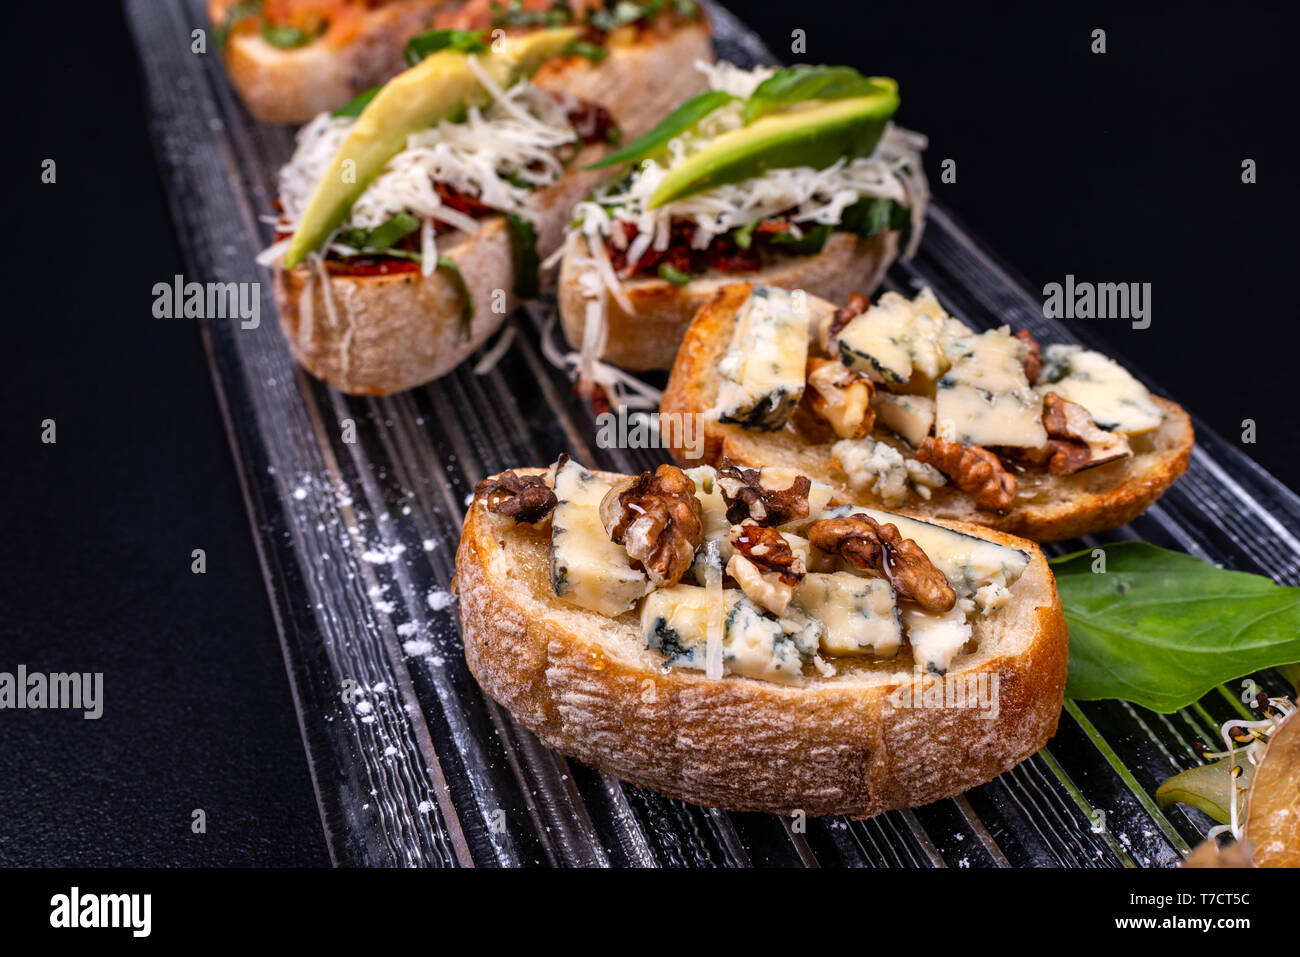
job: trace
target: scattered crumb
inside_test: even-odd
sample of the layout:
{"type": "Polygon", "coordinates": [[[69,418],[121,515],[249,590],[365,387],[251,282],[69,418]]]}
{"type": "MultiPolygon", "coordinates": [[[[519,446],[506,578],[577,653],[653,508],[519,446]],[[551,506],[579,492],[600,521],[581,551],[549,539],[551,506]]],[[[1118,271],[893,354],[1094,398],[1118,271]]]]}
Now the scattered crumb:
{"type": "Polygon", "coordinates": [[[427,655],[431,654],[434,647],[432,642],[426,639],[407,640],[403,644],[403,650],[406,655],[412,657],[427,655]]]}
{"type": "Polygon", "coordinates": [[[427,602],[430,608],[434,611],[440,611],[444,610],[452,604],[455,600],[454,596],[448,591],[435,588],[430,591],[427,596],[427,602]]]}

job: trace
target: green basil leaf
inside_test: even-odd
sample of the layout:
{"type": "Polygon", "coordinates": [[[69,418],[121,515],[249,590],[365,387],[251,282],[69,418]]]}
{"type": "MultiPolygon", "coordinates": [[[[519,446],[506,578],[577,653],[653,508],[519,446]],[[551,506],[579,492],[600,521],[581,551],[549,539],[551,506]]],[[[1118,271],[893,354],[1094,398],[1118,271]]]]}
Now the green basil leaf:
{"type": "Polygon", "coordinates": [[[662,4],[662,0],[657,3],[639,3],[621,0],[610,9],[600,9],[590,12],[588,19],[591,24],[601,30],[608,32],[618,28],[655,15],[662,4]]]}
{"type": "Polygon", "coordinates": [[[411,66],[415,66],[434,53],[446,50],[469,53],[477,53],[488,52],[490,48],[486,40],[487,30],[469,31],[454,29],[437,29],[413,36],[406,44],[404,55],[407,63],[411,66]]]}
{"type": "Polygon", "coordinates": [[[270,44],[281,49],[295,49],[306,45],[314,39],[314,35],[294,26],[264,23],[262,29],[262,37],[270,44]]]}
{"type": "Polygon", "coordinates": [[[213,26],[213,38],[214,44],[218,49],[224,46],[232,29],[242,20],[260,15],[264,5],[264,0],[244,0],[229,8],[223,22],[213,26]]]}
{"type": "Polygon", "coordinates": [[[506,217],[509,233],[514,280],[514,294],[522,299],[535,299],[539,293],[540,258],[537,251],[537,238],[535,226],[532,222],[514,213],[507,213],[506,217]]]}
{"type": "Polygon", "coordinates": [[[866,239],[872,238],[885,230],[904,230],[910,222],[910,216],[907,209],[892,199],[863,197],[856,203],[846,209],[841,216],[840,228],[866,239]]]}
{"type": "Polygon", "coordinates": [[[698,19],[699,15],[699,9],[694,0],[673,0],[673,9],[675,14],[680,18],[691,21],[698,19]]]}
{"type": "Polygon", "coordinates": [[[568,56],[580,56],[592,62],[600,62],[609,55],[609,50],[604,46],[575,38],[566,46],[563,55],[568,56]]]}
{"type": "Polygon", "coordinates": [[[676,286],[682,286],[690,281],[691,276],[688,274],[679,270],[667,263],[661,263],[658,267],[658,276],[676,286]]]}
{"type": "Polygon", "coordinates": [[[439,255],[437,259],[437,267],[450,272],[462,298],[463,302],[460,318],[460,333],[462,340],[470,337],[472,321],[475,311],[475,300],[457,264],[447,256],[439,255]]]}
{"type": "Polygon", "coordinates": [[[573,22],[574,16],[566,0],[556,0],[548,10],[529,10],[524,8],[521,0],[510,0],[509,4],[504,6],[495,2],[490,5],[491,17],[490,22],[493,27],[559,27],[573,22]]]}
{"type": "Polygon", "coordinates": [[[1258,670],[1300,660],[1300,588],[1281,586],[1262,576],[1217,568],[1196,558],[1136,541],[1105,545],[1105,571],[1094,573],[1092,549],[1051,560],[1069,629],[1070,651],[1066,695],[1080,699],[1124,699],[1165,714],[1192,704],[1214,686],[1258,670]]]}
{"type": "Polygon", "coordinates": [[[363,110],[378,93],[383,88],[384,84],[380,84],[365,91],[347,103],[332,112],[331,117],[349,117],[354,118],[360,115],[363,110]]]}
{"type": "Polygon", "coordinates": [[[839,66],[800,66],[780,70],[758,85],[745,104],[743,118],[745,126],[760,117],[783,109],[791,105],[812,100],[826,101],[872,95],[884,89],[880,84],[849,67],[839,66]]]}
{"type": "Polygon", "coordinates": [[[773,244],[783,247],[784,251],[799,255],[813,255],[820,253],[835,227],[828,224],[817,224],[811,227],[802,228],[802,235],[797,239],[789,232],[784,232],[772,234],[770,239],[773,244]]]}
{"type": "Polygon", "coordinates": [[[406,212],[400,212],[371,231],[366,247],[367,251],[382,251],[387,250],[395,243],[416,230],[420,227],[420,220],[406,212]]]}
{"type": "Polygon", "coordinates": [[[623,148],[586,167],[589,170],[637,162],[661,152],[670,140],[693,127],[707,115],[736,98],[725,91],[711,90],[691,98],[667,116],[655,127],[623,148]]]}

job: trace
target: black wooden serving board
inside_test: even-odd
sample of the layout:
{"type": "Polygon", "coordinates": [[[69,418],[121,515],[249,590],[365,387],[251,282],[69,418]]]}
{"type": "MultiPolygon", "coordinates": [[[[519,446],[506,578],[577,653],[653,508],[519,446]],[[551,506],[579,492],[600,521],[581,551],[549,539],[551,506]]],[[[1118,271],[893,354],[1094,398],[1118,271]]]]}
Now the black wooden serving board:
{"type": "MultiPolygon", "coordinates": [[[[962,797],[861,822],[815,818],[802,833],[784,818],[704,809],[627,785],[548,750],[478,689],[462,656],[456,604],[448,596],[465,500],[479,479],[508,466],[550,463],[562,450],[593,466],[627,472],[653,465],[660,453],[596,448],[591,414],[540,350],[547,309],[512,316],[517,336],[501,363],[481,376],[468,364],[429,386],[387,398],[353,398],[326,387],[295,367],[279,330],[266,272],[253,259],[272,237],[262,218],[272,210],[276,171],[292,150],[292,132],[255,124],[235,98],[216,56],[192,53],[192,30],[207,25],[202,0],[128,0],[127,9],[148,86],[151,128],[192,281],[261,281],[263,323],[253,331],[232,320],[204,320],[203,333],[272,603],[331,853],[338,864],[393,866],[623,865],[953,867],[1026,866],[1170,866],[1213,824],[1181,806],[1161,814],[1151,796],[1164,777],[1197,764],[1192,742],[1217,743],[1217,724],[1241,713],[1235,690],[1221,687],[1177,714],[1160,715],[1121,702],[1068,703],[1057,735],[1039,755],[962,797]],[[355,425],[355,442],[343,441],[347,419],[355,425]]],[[[1052,548],[1052,552],[1137,538],[1300,585],[1300,499],[1198,422],[1198,443],[1188,475],[1132,526],[1052,548]]],[[[905,291],[927,283],[950,309],[976,327],[1026,326],[1045,342],[1078,338],[1049,319],[1019,281],[940,207],[932,207],[920,254],[890,271],[889,286],[905,291]]],[[[772,59],[759,40],[723,9],[710,4],[719,56],[747,66],[772,59]]],[[[1287,691],[1277,674],[1256,676],[1269,694],[1287,691]]]]}

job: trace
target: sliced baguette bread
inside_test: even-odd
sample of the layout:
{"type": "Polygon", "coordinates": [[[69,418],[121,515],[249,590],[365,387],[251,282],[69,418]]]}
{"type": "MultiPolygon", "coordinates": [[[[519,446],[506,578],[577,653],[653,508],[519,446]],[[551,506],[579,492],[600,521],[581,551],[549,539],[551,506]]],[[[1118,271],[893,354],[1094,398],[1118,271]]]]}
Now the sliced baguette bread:
{"type": "MultiPolygon", "coordinates": [[[[263,124],[304,123],[322,111],[335,109],[404,69],[403,49],[410,37],[430,27],[438,10],[446,5],[446,0],[391,0],[355,15],[346,28],[328,32],[320,39],[295,49],[283,49],[266,41],[260,32],[235,30],[220,51],[232,84],[254,117],[263,124]]],[[[223,24],[236,0],[209,0],[209,20],[215,25],[223,24]]]]}
{"type": "MultiPolygon", "coordinates": [[[[509,229],[503,216],[484,218],[475,233],[454,232],[439,238],[439,254],[454,261],[475,305],[466,335],[462,314],[466,301],[459,281],[449,270],[439,269],[427,277],[417,270],[378,275],[326,275],[325,269],[307,262],[288,270],[276,263],[274,291],[281,320],[294,357],[313,375],[350,394],[383,395],[402,391],[445,375],[484,343],[518,304],[514,291],[514,274],[509,229]]],[[[584,148],[560,182],[536,191],[529,204],[540,256],[545,257],[559,245],[572,205],[588,192],[601,173],[580,169],[603,151],[604,146],[584,148]]]]}
{"type": "MultiPolygon", "coordinates": [[[[833,301],[841,301],[856,289],[875,289],[898,253],[898,233],[886,232],[867,240],[846,232],[835,232],[818,255],[774,254],[760,271],[727,274],[714,269],[680,286],[659,278],[640,277],[621,282],[622,290],[635,311],[629,314],[617,300],[605,293],[605,347],[599,358],[629,370],[640,371],[671,368],[686,330],[696,314],[722,286],[747,282],[792,289],[801,288],[833,301]]],[[[585,334],[588,300],[581,280],[588,251],[586,240],[578,236],[561,262],[558,293],[561,322],[567,340],[575,348],[581,348],[585,334]]]]}
{"type": "MultiPolygon", "coordinates": [[[[971,496],[949,485],[933,490],[929,502],[913,498],[892,510],[933,518],[973,522],[1042,542],[1066,539],[1126,524],[1151,506],[1188,467],[1194,436],[1189,416],[1179,405],[1159,397],[1152,397],[1166,415],[1156,431],[1132,437],[1133,457],[1069,475],[1055,476],[1042,469],[1019,471],[1017,496],[1013,508],[1005,516],[976,506],[971,496]]],[[[833,486],[846,499],[879,505],[868,492],[852,490],[847,475],[831,461],[832,440],[809,441],[809,436],[790,425],[776,432],[754,432],[705,414],[715,406],[721,381],[716,365],[730,344],[737,312],[751,292],[749,285],[732,285],[718,289],[694,319],[686,333],[662,399],[661,412],[699,415],[695,422],[704,435],[702,458],[690,458],[691,450],[679,445],[671,450],[684,465],[716,464],[728,459],[739,464],[777,465],[794,469],[833,486]]],[[[889,431],[877,426],[876,435],[889,431]]]]}
{"type": "MultiPolygon", "coordinates": [[[[1054,734],[1062,704],[1067,662],[1067,630],[1052,575],[1042,552],[1032,543],[989,529],[946,521],[935,523],[1025,552],[1030,558],[1006,605],[974,622],[974,650],[962,654],[946,672],[951,678],[997,680],[992,711],[925,700],[937,680],[916,671],[906,646],[892,662],[842,658],[833,677],[813,677],[796,686],[731,675],[712,681],[699,671],[665,668],[662,655],[645,647],[635,611],[611,619],[556,598],[550,583],[550,534],[488,511],[481,495],[469,507],[457,556],[457,580],[466,660],[482,688],[549,746],[629,782],[702,805],[734,810],[866,817],[955,795],[992,778],[1032,755],[1054,734]]],[[[527,468],[518,475],[545,475],[547,470],[527,468]]],[[[606,482],[622,477],[596,472],[606,482]]]]}

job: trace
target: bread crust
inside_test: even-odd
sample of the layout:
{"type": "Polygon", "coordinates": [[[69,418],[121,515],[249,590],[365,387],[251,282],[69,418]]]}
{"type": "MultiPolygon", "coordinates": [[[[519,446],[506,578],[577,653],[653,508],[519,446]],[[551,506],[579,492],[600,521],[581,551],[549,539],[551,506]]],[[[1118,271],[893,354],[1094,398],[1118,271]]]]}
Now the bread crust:
{"type": "MultiPolygon", "coordinates": [[[[949,486],[934,490],[930,502],[910,499],[906,505],[891,509],[928,519],[941,518],[969,521],[1044,543],[1072,538],[1127,524],[1151,506],[1188,467],[1195,436],[1189,415],[1175,402],[1152,396],[1165,413],[1165,421],[1154,433],[1133,438],[1135,457],[1068,476],[1052,476],[1040,470],[1020,474],[1018,502],[1006,516],[976,508],[970,496],[949,486]]],[[[807,444],[787,430],[774,433],[757,433],[701,415],[695,422],[703,435],[703,458],[688,458],[689,450],[679,445],[672,454],[687,465],[716,464],[727,458],[739,464],[779,465],[796,469],[835,488],[838,496],[875,505],[869,492],[853,491],[843,473],[829,463],[830,443],[807,444]]],[[[720,288],[698,313],[684,337],[661,402],[661,412],[702,413],[714,406],[718,384],[716,361],[728,345],[736,311],[750,293],[748,284],[720,288]]]]}
{"type": "MultiPolygon", "coordinates": [[[[403,52],[410,37],[431,28],[437,15],[449,5],[445,0],[393,0],[364,14],[364,25],[356,36],[340,46],[317,41],[295,50],[284,50],[267,43],[258,33],[235,33],[220,51],[233,86],[258,122],[303,124],[322,111],[334,109],[407,68],[403,52]]],[[[678,104],[706,87],[706,79],[692,66],[696,59],[713,60],[709,25],[702,20],[663,33],[645,30],[640,43],[612,48],[606,58],[596,64],[579,56],[553,60],[544,65],[533,80],[542,88],[565,91],[608,108],[628,140],[640,135],[678,104]]],[[[218,22],[224,0],[209,0],[210,20],[218,22]]]]}
{"type": "MultiPolygon", "coordinates": [[[[364,13],[361,30],[342,46],[317,41],[297,49],[284,50],[265,41],[260,34],[239,32],[229,37],[221,52],[230,80],[251,114],[260,122],[271,124],[304,123],[322,111],[334,109],[406,68],[403,49],[410,37],[429,28],[435,15],[447,0],[393,0],[364,13]]],[[[209,19],[218,23],[228,2],[209,0],[209,19]]]]}
{"type": "Polygon", "coordinates": [[[458,592],[467,662],[480,685],[547,745],[634,784],[698,804],[738,811],[847,815],[860,818],[953,796],[991,779],[1035,753],[1055,732],[1063,699],[1068,651],[1066,624],[1049,567],[1037,546],[1003,533],[960,523],[938,523],[1029,552],[1032,560],[1014,590],[1013,604],[991,617],[998,623],[975,626],[980,648],[955,664],[949,674],[998,676],[997,715],[987,720],[978,709],[951,706],[901,707],[893,695],[902,687],[917,693],[921,681],[907,661],[794,687],[735,676],[714,681],[695,671],[662,668],[662,658],[642,646],[639,626],[581,610],[554,597],[545,578],[546,537],[488,512],[476,498],[466,518],[457,557],[458,592]]]}
{"type": "MultiPolygon", "coordinates": [[[[621,284],[636,313],[630,314],[616,301],[606,294],[607,336],[601,359],[632,371],[671,369],[684,334],[696,314],[722,286],[744,282],[765,284],[788,289],[800,288],[832,301],[843,301],[854,291],[875,290],[898,253],[898,233],[886,232],[867,240],[846,232],[834,232],[817,255],[778,255],[760,270],[732,274],[713,270],[679,287],[659,278],[635,278],[621,284]]],[[[576,238],[574,247],[562,258],[559,280],[559,305],[562,328],[571,347],[581,349],[586,322],[587,300],[582,292],[580,260],[589,254],[585,238],[576,238]]]]}
{"type": "MultiPolygon", "coordinates": [[[[461,315],[463,300],[459,284],[448,270],[437,270],[427,277],[416,271],[374,276],[335,275],[322,279],[322,270],[304,262],[287,271],[278,261],[274,271],[274,291],[282,324],[294,356],[310,373],[348,394],[383,395],[402,391],[443,376],[484,343],[517,305],[509,231],[504,216],[484,218],[475,234],[453,233],[439,238],[438,252],[456,263],[476,306],[467,336],[463,330],[461,315]]],[[[543,258],[559,246],[571,207],[599,180],[599,172],[580,169],[603,151],[604,146],[584,148],[559,183],[538,191],[529,199],[529,211],[537,232],[537,250],[543,258]]]]}

